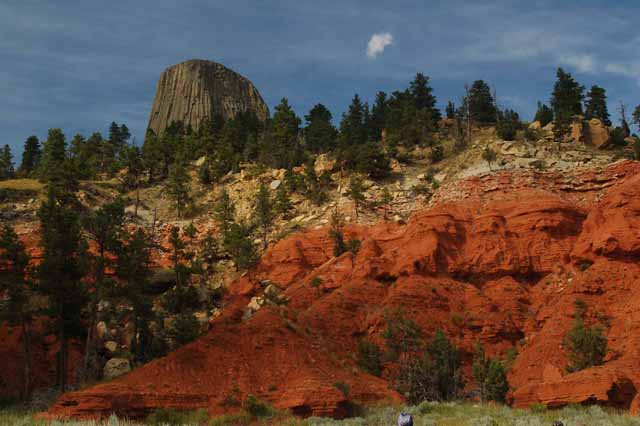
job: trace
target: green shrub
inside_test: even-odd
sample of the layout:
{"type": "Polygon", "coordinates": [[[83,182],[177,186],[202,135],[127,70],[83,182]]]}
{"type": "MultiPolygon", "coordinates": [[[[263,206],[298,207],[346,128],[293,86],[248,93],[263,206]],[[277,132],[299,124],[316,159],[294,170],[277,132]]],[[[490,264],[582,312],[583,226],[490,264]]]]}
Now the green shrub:
{"type": "Polygon", "coordinates": [[[269,405],[265,402],[259,399],[253,395],[249,395],[245,400],[243,404],[243,409],[254,418],[259,418],[270,417],[275,414],[275,410],[269,405]]]}
{"type": "Polygon", "coordinates": [[[564,342],[569,352],[570,363],[567,367],[567,372],[576,372],[587,368],[604,364],[604,358],[607,352],[607,339],[604,333],[604,327],[598,324],[591,326],[586,326],[582,320],[579,319],[575,321],[574,325],[565,338],[564,342]]]}
{"type": "Polygon", "coordinates": [[[395,309],[384,313],[385,328],[383,332],[383,336],[387,349],[387,358],[391,361],[395,361],[405,355],[416,351],[422,345],[422,330],[414,321],[406,317],[404,312],[400,309],[395,309]]]}
{"type": "Polygon", "coordinates": [[[361,241],[360,240],[351,238],[347,241],[345,246],[347,251],[349,251],[354,254],[354,255],[358,253],[359,250],[361,245],[361,241]]]}
{"type": "Polygon", "coordinates": [[[547,406],[545,404],[539,403],[533,403],[529,405],[529,410],[533,413],[543,413],[547,410],[547,406]]]}
{"type": "Polygon", "coordinates": [[[444,334],[441,330],[437,330],[435,334],[428,343],[422,356],[418,357],[405,358],[401,360],[396,384],[398,389],[407,399],[410,403],[415,404],[427,400],[440,400],[448,401],[457,398],[463,386],[460,370],[460,362],[458,350],[444,334]]]}
{"type": "Polygon", "coordinates": [[[501,361],[492,358],[486,357],[483,346],[478,343],[472,369],[474,379],[480,393],[480,397],[482,401],[489,401],[504,402],[507,393],[509,389],[509,384],[507,380],[507,369],[501,361]]]}
{"type": "Polygon", "coordinates": [[[244,412],[240,414],[236,414],[226,415],[214,418],[209,421],[208,426],[242,426],[250,424],[252,420],[250,416],[244,412]]]}
{"type": "Polygon", "coordinates": [[[412,185],[411,191],[414,196],[421,195],[427,196],[431,196],[432,192],[431,188],[427,185],[422,183],[420,183],[413,186],[412,185]]]}
{"type": "Polygon", "coordinates": [[[360,340],[357,347],[357,361],[359,366],[366,372],[375,376],[381,376],[383,367],[382,362],[383,353],[379,346],[365,338],[360,340]]]}
{"type": "Polygon", "coordinates": [[[612,145],[616,147],[622,147],[626,146],[625,137],[623,129],[620,127],[614,127],[610,132],[610,140],[612,145]]]}
{"type": "Polygon", "coordinates": [[[151,426],[170,426],[193,425],[205,424],[209,419],[209,417],[206,410],[202,409],[194,411],[181,411],[171,408],[159,408],[146,418],[146,423],[151,426]]]}
{"type": "Polygon", "coordinates": [[[584,322],[584,316],[587,310],[587,305],[582,299],[575,299],[576,310],[574,324],[570,331],[566,335],[564,341],[564,346],[568,349],[570,363],[566,368],[568,372],[574,372],[595,366],[602,365],[607,352],[607,340],[604,327],[600,324],[596,324],[591,326],[586,326],[584,322]]]}
{"type": "Polygon", "coordinates": [[[508,109],[498,113],[499,118],[496,128],[497,134],[500,138],[505,140],[510,141],[514,140],[517,134],[517,132],[521,127],[519,116],[515,111],[508,109]]]}
{"type": "Polygon", "coordinates": [[[444,150],[442,146],[441,145],[437,145],[433,147],[432,147],[430,152],[428,156],[432,163],[436,163],[442,161],[444,158],[444,150]]]}
{"type": "Polygon", "coordinates": [[[531,142],[535,142],[541,139],[541,132],[537,130],[527,127],[526,127],[524,131],[524,135],[523,135],[525,140],[531,142]]]}
{"type": "Polygon", "coordinates": [[[350,388],[348,384],[344,382],[337,382],[332,385],[336,388],[342,393],[344,397],[348,397],[350,390],[350,388]]]}

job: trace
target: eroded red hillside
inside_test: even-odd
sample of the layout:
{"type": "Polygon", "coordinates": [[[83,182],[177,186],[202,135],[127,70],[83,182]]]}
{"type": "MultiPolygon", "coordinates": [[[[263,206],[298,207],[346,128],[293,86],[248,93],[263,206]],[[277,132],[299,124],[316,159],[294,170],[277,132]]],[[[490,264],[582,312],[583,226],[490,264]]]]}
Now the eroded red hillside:
{"type": "Polygon", "coordinates": [[[254,271],[235,282],[230,289],[222,316],[213,322],[211,331],[199,340],[111,382],[62,396],[47,414],[54,417],[94,417],[115,413],[138,417],[159,406],[186,409],[206,407],[213,414],[235,409],[228,402],[252,394],[298,414],[342,416],[348,400],[333,384],[341,381],[350,385],[349,399],[367,402],[401,398],[386,381],[359,372],[354,362],[357,341],[365,335],[380,343],[385,309],[400,307],[430,335],[440,327],[462,348],[466,371],[469,375],[474,344],[482,341],[490,354],[503,356],[513,346],[519,351],[510,376],[512,404],[522,407],[538,401],[555,407],[572,402],[596,402],[637,411],[640,407],[637,390],[640,386],[640,233],[640,166],[633,162],[619,162],[602,171],[572,177],[534,172],[497,174],[463,181],[448,194],[441,190],[434,207],[413,216],[406,225],[383,223],[370,227],[352,226],[347,233],[362,240],[360,252],[334,258],[327,229],[305,231],[291,236],[270,248],[254,271]],[[577,297],[588,303],[588,319],[608,318],[609,352],[606,365],[567,375],[567,356],[561,342],[571,326],[577,297]],[[290,303],[285,306],[264,307],[251,316],[245,314],[250,298],[262,294],[266,279],[279,286],[290,303]],[[315,276],[323,282],[317,290],[309,284],[315,276]]]}

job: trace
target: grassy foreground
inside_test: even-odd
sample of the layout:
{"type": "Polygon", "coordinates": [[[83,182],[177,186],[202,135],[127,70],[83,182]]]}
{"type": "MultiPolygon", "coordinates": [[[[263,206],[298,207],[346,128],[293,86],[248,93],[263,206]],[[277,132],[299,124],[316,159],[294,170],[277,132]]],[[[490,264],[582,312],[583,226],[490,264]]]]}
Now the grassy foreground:
{"type": "Polygon", "coordinates": [[[49,423],[36,420],[30,414],[6,412],[0,412],[0,426],[64,426],[144,426],[149,425],[158,426],[168,424],[172,426],[179,424],[216,426],[235,425],[327,426],[392,426],[396,424],[399,412],[404,411],[413,413],[415,426],[550,426],[558,419],[566,426],[640,426],[640,418],[594,406],[589,407],[573,406],[558,410],[531,409],[525,410],[516,410],[505,406],[485,405],[466,403],[424,403],[415,407],[386,407],[367,410],[362,416],[339,421],[330,419],[320,418],[301,419],[279,414],[261,418],[252,418],[247,415],[228,416],[210,419],[203,418],[203,412],[186,414],[181,421],[187,423],[165,423],[160,419],[152,419],[145,423],[135,422],[119,419],[114,416],[101,422],[55,422],[49,423]]]}

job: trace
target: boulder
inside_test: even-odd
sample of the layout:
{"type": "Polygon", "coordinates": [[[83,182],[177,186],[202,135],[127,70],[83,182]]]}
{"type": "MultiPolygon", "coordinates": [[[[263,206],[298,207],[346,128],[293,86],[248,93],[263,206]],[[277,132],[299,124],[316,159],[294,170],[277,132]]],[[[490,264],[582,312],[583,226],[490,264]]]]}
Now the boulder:
{"type": "Polygon", "coordinates": [[[580,116],[574,118],[570,126],[570,134],[569,139],[576,143],[586,143],[585,136],[585,128],[583,118],[580,116]]]}
{"type": "Polygon", "coordinates": [[[96,327],[97,337],[100,339],[104,339],[108,332],[108,328],[105,322],[101,321],[97,323],[96,327]]]}
{"type": "Polygon", "coordinates": [[[131,371],[131,367],[130,363],[128,359],[120,358],[111,358],[105,365],[103,371],[103,379],[108,380],[114,379],[123,375],[131,371]]]}
{"type": "Polygon", "coordinates": [[[275,180],[270,183],[270,189],[274,190],[278,189],[281,184],[281,180],[275,180]]]}
{"type": "Polygon", "coordinates": [[[117,342],[113,341],[108,341],[104,343],[104,347],[108,352],[112,354],[116,352],[118,347],[118,346],[117,342]]]}
{"type": "Polygon", "coordinates": [[[314,169],[316,174],[320,175],[326,172],[331,172],[335,169],[336,161],[327,154],[321,154],[317,156],[314,165],[314,169]]]}
{"type": "Polygon", "coordinates": [[[589,120],[585,129],[587,133],[586,138],[588,142],[592,145],[597,148],[603,149],[608,148],[611,140],[610,133],[608,127],[600,120],[596,118],[589,120]]]}
{"type": "Polygon", "coordinates": [[[574,118],[571,124],[571,128],[570,139],[577,143],[588,144],[601,149],[608,148],[611,140],[608,127],[600,120],[596,118],[586,121],[585,121],[579,116],[574,118]]]}
{"type": "Polygon", "coordinates": [[[540,130],[542,129],[541,122],[539,121],[535,121],[531,123],[530,122],[529,129],[532,130],[540,130]]]}

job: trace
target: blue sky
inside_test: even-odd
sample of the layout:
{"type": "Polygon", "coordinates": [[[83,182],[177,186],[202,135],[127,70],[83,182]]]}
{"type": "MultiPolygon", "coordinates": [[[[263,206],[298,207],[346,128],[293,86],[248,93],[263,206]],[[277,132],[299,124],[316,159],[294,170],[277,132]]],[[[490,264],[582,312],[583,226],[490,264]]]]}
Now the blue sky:
{"type": "Polygon", "coordinates": [[[532,118],[537,100],[547,101],[558,65],[567,68],[583,85],[599,84],[608,90],[610,112],[614,113],[620,99],[630,107],[640,104],[640,3],[636,0],[598,1],[487,1],[412,1],[284,0],[280,1],[154,0],[105,1],[91,0],[0,0],[0,144],[9,143],[18,157],[25,139],[33,133],[44,139],[48,128],[61,126],[69,139],[76,133],[106,132],[110,121],[125,122],[140,142],[146,127],[157,78],[165,67],[192,58],[216,60],[254,81],[271,109],[283,97],[287,97],[300,116],[321,101],[339,118],[355,92],[371,102],[377,90],[391,91],[405,87],[417,71],[429,75],[441,107],[450,99],[459,101],[465,84],[483,78],[496,89],[500,106],[515,108],[525,118],[532,118]],[[376,55],[367,55],[368,43],[374,34],[379,34],[376,55]]]}

